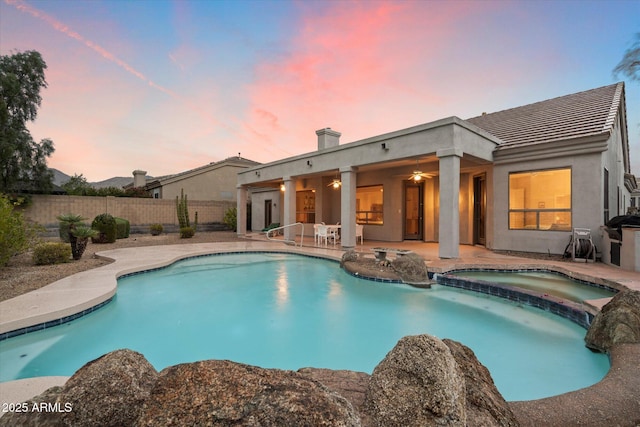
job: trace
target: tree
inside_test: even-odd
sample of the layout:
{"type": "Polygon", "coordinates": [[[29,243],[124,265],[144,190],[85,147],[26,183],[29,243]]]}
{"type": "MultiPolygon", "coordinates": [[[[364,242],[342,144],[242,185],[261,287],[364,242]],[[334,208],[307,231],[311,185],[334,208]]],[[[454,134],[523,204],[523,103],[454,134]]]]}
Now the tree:
{"type": "Polygon", "coordinates": [[[8,193],[25,191],[30,192],[46,192],[52,188],[52,174],[47,167],[46,160],[54,151],[53,142],[49,139],[44,139],[36,144],[26,126],[26,122],[35,120],[38,108],[41,104],[40,90],[47,87],[45,76],[46,63],[37,51],[28,51],[0,57],[0,165],[0,192],[8,193]]]}
{"type": "Polygon", "coordinates": [[[14,204],[5,196],[0,195],[0,268],[4,266],[9,260],[13,256],[25,250],[33,244],[37,238],[37,233],[39,230],[36,226],[26,223],[21,212],[14,210],[14,204]]]}
{"type": "Polygon", "coordinates": [[[623,58],[618,65],[614,68],[613,73],[616,78],[621,73],[632,80],[640,81],[640,33],[636,33],[636,40],[626,52],[623,58]]]}
{"type": "Polygon", "coordinates": [[[93,188],[88,182],[86,178],[81,174],[75,174],[70,179],[60,186],[70,195],[87,195],[93,188]]]}

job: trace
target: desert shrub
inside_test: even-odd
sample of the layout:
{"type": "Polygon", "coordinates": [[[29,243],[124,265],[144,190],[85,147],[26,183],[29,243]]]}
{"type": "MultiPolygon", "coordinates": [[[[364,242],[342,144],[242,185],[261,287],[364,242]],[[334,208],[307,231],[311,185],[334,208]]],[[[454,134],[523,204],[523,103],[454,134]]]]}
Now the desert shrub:
{"type": "Polygon", "coordinates": [[[195,232],[195,230],[191,227],[183,227],[181,228],[180,229],[180,237],[183,238],[190,238],[194,236],[195,232]]]}
{"type": "Polygon", "coordinates": [[[153,235],[158,235],[162,233],[163,231],[163,225],[158,223],[154,224],[151,224],[150,227],[150,233],[153,235]]]}
{"type": "Polygon", "coordinates": [[[128,220],[121,218],[115,217],[117,230],[116,237],[118,239],[128,238],[130,233],[130,223],[128,220]]]}
{"type": "Polygon", "coordinates": [[[11,257],[27,249],[35,241],[38,230],[36,226],[30,224],[24,221],[22,213],[14,210],[14,204],[3,194],[0,198],[0,267],[4,266],[11,257]]]}
{"type": "Polygon", "coordinates": [[[237,208],[235,207],[231,207],[233,208],[230,208],[226,211],[223,219],[223,223],[228,227],[234,231],[237,231],[237,208]]]}
{"type": "Polygon", "coordinates": [[[116,241],[117,231],[117,227],[115,218],[111,215],[107,213],[103,213],[95,217],[90,227],[98,231],[98,236],[92,239],[92,243],[113,243],[116,241]]]}
{"type": "Polygon", "coordinates": [[[71,257],[71,246],[61,242],[45,242],[35,246],[32,259],[36,265],[47,265],[68,262],[71,257]]]}

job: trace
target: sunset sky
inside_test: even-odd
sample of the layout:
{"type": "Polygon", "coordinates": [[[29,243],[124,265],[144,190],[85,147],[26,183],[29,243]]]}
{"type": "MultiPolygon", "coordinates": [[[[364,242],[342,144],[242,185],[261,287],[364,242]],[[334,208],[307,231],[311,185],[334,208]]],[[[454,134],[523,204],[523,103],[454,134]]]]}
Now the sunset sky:
{"type": "MultiPolygon", "coordinates": [[[[134,169],[144,169],[152,176],[173,174],[238,154],[261,163],[317,150],[315,130],[328,126],[342,133],[341,144],[455,115],[463,119],[602,86],[624,79],[611,73],[640,31],[640,0],[588,1],[345,1],[250,1],[0,0],[0,55],[35,49],[47,63],[47,83],[37,121],[29,125],[33,139],[52,138],[56,150],[47,164],[68,174],[82,174],[91,182],[118,176],[130,176],[134,169]]],[[[640,82],[626,81],[627,116],[633,173],[640,176],[640,82]]]]}

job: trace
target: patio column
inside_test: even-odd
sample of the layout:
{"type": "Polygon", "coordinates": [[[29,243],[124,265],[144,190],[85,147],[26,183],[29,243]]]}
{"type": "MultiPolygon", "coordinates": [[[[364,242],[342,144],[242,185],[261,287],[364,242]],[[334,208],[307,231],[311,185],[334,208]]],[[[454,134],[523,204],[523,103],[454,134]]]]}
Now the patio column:
{"type": "Polygon", "coordinates": [[[242,236],[246,235],[247,229],[246,225],[247,221],[247,196],[248,192],[246,187],[242,186],[238,186],[237,189],[237,235],[242,236]]]}
{"type": "MultiPolygon", "coordinates": [[[[289,176],[283,177],[284,185],[284,198],[283,221],[280,226],[292,224],[296,222],[296,181],[289,176]]],[[[294,227],[284,228],[284,237],[288,240],[294,240],[297,232],[294,227]]]]}
{"type": "Polygon", "coordinates": [[[436,155],[439,159],[439,258],[457,258],[459,255],[459,202],[460,180],[460,159],[463,154],[462,150],[458,148],[447,148],[449,149],[437,150],[436,155]]]}
{"type": "Polygon", "coordinates": [[[356,232],[355,228],[356,222],[356,174],[357,168],[352,167],[340,168],[342,186],[341,189],[341,245],[344,250],[353,249],[356,244],[356,232]]]}

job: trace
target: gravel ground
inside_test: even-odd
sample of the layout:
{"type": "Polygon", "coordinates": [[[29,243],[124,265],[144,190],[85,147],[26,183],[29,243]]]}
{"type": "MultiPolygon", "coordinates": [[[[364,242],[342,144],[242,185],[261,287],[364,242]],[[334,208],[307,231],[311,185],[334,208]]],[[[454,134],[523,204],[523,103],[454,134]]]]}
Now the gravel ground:
{"type": "MultiPolygon", "coordinates": [[[[37,266],[33,263],[31,251],[13,257],[6,266],[0,269],[0,302],[34,290],[73,274],[95,268],[109,263],[109,261],[99,259],[95,257],[95,253],[107,250],[120,248],[161,245],[238,241],[236,233],[229,231],[220,231],[216,232],[198,232],[193,238],[181,239],[178,233],[166,234],[155,236],[140,234],[132,234],[129,238],[121,239],[111,244],[94,244],[90,242],[81,260],[61,264],[42,266],[37,266]]],[[[60,241],[57,237],[43,240],[60,241]]]]}

